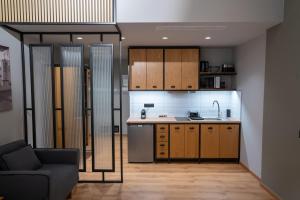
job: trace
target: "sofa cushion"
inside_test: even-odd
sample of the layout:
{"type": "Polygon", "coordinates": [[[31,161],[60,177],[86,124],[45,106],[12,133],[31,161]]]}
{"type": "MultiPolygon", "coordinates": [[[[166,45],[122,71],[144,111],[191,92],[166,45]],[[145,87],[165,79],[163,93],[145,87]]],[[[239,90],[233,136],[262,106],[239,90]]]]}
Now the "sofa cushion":
{"type": "Polygon", "coordinates": [[[5,162],[2,158],[2,155],[9,153],[22,148],[26,146],[26,144],[24,140],[21,140],[13,142],[0,146],[0,170],[3,171],[8,170],[8,168],[5,162]]]}
{"type": "Polygon", "coordinates": [[[50,199],[61,200],[65,200],[68,195],[73,188],[77,183],[79,178],[78,171],[76,165],[62,164],[45,164],[37,171],[49,171],[50,173],[50,199]]]}
{"type": "Polygon", "coordinates": [[[17,150],[3,155],[2,158],[5,162],[9,170],[34,170],[39,169],[42,165],[41,163],[35,154],[34,151],[31,146],[27,146],[17,150]]]}

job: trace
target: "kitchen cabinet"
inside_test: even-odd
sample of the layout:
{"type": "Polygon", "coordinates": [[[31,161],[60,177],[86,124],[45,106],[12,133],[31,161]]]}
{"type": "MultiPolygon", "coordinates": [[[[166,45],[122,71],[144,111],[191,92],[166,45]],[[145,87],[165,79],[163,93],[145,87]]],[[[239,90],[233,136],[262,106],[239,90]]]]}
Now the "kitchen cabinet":
{"type": "Polygon", "coordinates": [[[165,89],[168,90],[181,90],[181,78],[182,74],[181,69],[182,71],[181,62],[181,49],[166,49],[165,52],[165,89]]]}
{"type": "Polygon", "coordinates": [[[157,124],[156,127],[156,158],[161,159],[167,159],[169,156],[168,146],[169,136],[169,125],[167,124],[157,124]]]}
{"type": "Polygon", "coordinates": [[[147,49],[146,52],[146,70],[147,68],[146,76],[147,82],[146,84],[147,90],[163,90],[163,49],[147,49]]]}
{"type": "Polygon", "coordinates": [[[181,78],[182,79],[181,88],[183,90],[195,90],[199,89],[199,50],[197,49],[182,49],[181,52],[182,75],[181,78]]]}
{"type": "Polygon", "coordinates": [[[194,158],[198,158],[199,156],[199,125],[197,124],[186,124],[185,127],[185,139],[184,137],[185,145],[185,158],[193,159],[194,158]]]}
{"type": "Polygon", "coordinates": [[[219,125],[207,124],[203,124],[205,125],[201,125],[201,158],[219,158],[219,134],[220,136],[219,129],[219,125]]]}
{"type": "Polygon", "coordinates": [[[230,125],[220,125],[220,158],[238,158],[239,154],[239,125],[234,125],[228,124],[230,125]]]}
{"type": "Polygon", "coordinates": [[[144,90],[147,88],[146,75],[147,70],[146,65],[146,49],[130,49],[129,56],[129,68],[130,80],[130,84],[129,86],[131,90],[144,90]]]}
{"type": "Polygon", "coordinates": [[[185,136],[184,125],[182,124],[171,124],[170,127],[170,158],[184,158],[185,156],[185,140],[184,142],[185,136]]]}
{"type": "Polygon", "coordinates": [[[204,124],[206,125],[201,125],[201,158],[214,158],[237,159],[239,156],[239,125],[237,124],[224,124],[220,125],[216,124],[204,124]]]}

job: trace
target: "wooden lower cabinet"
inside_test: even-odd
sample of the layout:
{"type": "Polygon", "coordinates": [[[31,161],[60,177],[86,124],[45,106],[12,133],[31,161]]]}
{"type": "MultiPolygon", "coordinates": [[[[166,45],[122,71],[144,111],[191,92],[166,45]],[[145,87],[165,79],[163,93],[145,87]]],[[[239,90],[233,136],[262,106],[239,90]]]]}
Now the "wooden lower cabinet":
{"type": "Polygon", "coordinates": [[[239,156],[239,125],[237,124],[227,124],[223,125],[213,124],[203,124],[205,125],[201,125],[201,158],[229,158],[227,159],[236,158],[236,160],[239,156]]]}
{"type": "Polygon", "coordinates": [[[220,125],[220,158],[238,158],[239,156],[239,125],[234,125],[228,124],[230,125],[220,125]]]}
{"type": "Polygon", "coordinates": [[[157,124],[156,127],[156,158],[159,159],[167,159],[169,156],[168,150],[169,132],[169,125],[167,124],[157,124]]]}
{"type": "Polygon", "coordinates": [[[185,139],[184,137],[185,143],[185,158],[193,159],[194,158],[198,158],[199,156],[199,125],[197,124],[189,124],[185,125],[185,139]]]}
{"type": "Polygon", "coordinates": [[[219,125],[207,124],[203,124],[205,125],[201,125],[201,158],[219,158],[219,125]]]}
{"type": "Polygon", "coordinates": [[[185,156],[185,140],[184,142],[185,136],[184,125],[182,124],[171,124],[170,127],[170,158],[184,158],[185,156]]]}

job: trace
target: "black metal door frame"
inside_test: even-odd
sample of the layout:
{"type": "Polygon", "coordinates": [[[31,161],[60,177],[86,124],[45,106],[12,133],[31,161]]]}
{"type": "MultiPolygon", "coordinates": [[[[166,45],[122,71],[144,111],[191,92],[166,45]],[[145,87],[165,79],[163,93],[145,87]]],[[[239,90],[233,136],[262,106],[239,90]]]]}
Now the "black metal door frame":
{"type": "MultiPolygon", "coordinates": [[[[25,48],[24,36],[29,35],[40,35],[40,44],[35,44],[31,46],[40,45],[42,46],[47,44],[43,44],[43,34],[52,35],[66,35],[66,34],[70,36],[70,43],[72,44],[73,40],[72,39],[74,34],[80,34],[84,35],[99,34],[102,42],[103,35],[118,35],[119,37],[120,50],[119,55],[119,85],[119,97],[120,107],[115,109],[114,104],[114,99],[112,99],[112,117],[115,111],[119,111],[120,115],[120,130],[119,128],[120,136],[120,180],[109,180],[105,179],[105,172],[115,172],[115,148],[113,148],[114,153],[113,154],[113,166],[114,166],[112,170],[99,170],[95,169],[94,172],[102,172],[102,180],[83,180],[78,183],[123,183],[123,149],[122,113],[122,81],[121,70],[122,39],[122,35],[119,28],[117,24],[116,25],[118,32],[22,32],[8,26],[2,25],[5,28],[15,32],[20,35],[21,47],[22,75],[23,88],[24,116],[24,139],[28,144],[28,121],[27,116],[28,112],[34,112],[35,108],[31,108],[27,106],[26,76],[25,53],[24,46],[25,48]]],[[[52,59],[52,63],[53,68],[52,73],[52,94],[53,102],[55,105],[55,92],[54,69],[55,67],[52,59]]],[[[53,104],[53,120],[55,119],[53,126],[57,126],[56,125],[56,111],[64,109],[62,108],[56,108],[53,104]]],[[[54,131],[54,148],[58,147],[57,146],[56,141],[57,135],[55,127],[54,131]]],[[[83,115],[85,115],[86,111],[90,109],[85,106],[83,108],[84,110],[83,115]]],[[[114,70],[112,70],[112,84],[114,81],[113,77],[114,70]]],[[[86,150],[84,149],[84,162],[86,162],[85,155],[86,150]]],[[[112,119],[112,128],[113,130],[114,124],[114,119],[112,119]]],[[[83,170],[80,171],[86,171],[86,164],[83,170]]],[[[114,95],[114,87],[112,90],[112,95],[114,95]]],[[[32,120],[32,124],[34,124],[36,120],[32,120]]],[[[113,136],[113,144],[115,145],[114,138],[113,136]]],[[[53,48],[52,50],[52,58],[53,60],[53,48]]],[[[30,84],[35,83],[30,80],[30,84]]],[[[85,141],[84,142],[83,149],[85,146],[85,141]]],[[[34,141],[35,145],[36,147],[36,141],[34,141]]],[[[62,102],[62,107],[63,107],[63,100],[62,102]]],[[[112,130],[114,137],[114,131],[112,130]]],[[[84,70],[84,67],[81,68],[84,70]]],[[[85,140],[84,136],[83,140],[85,140]]]]}

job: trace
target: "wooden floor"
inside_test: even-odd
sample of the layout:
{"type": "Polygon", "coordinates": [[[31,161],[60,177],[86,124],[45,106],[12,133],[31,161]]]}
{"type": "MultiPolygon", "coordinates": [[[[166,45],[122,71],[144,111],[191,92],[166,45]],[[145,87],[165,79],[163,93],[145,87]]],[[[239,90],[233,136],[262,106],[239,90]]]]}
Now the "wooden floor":
{"type": "Polygon", "coordinates": [[[178,200],[253,200],[273,200],[274,198],[261,187],[257,179],[255,178],[239,164],[198,164],[194,163],[186,164],[179,163],[175,164],[129,164],[127,161],[127,142],[124,137],[124,184],[108,184],[90,183],[78,184],[74,190],[72,200],[115,200],[119,199],[128,200],[167,200],[171,199],[178,200]]]}

